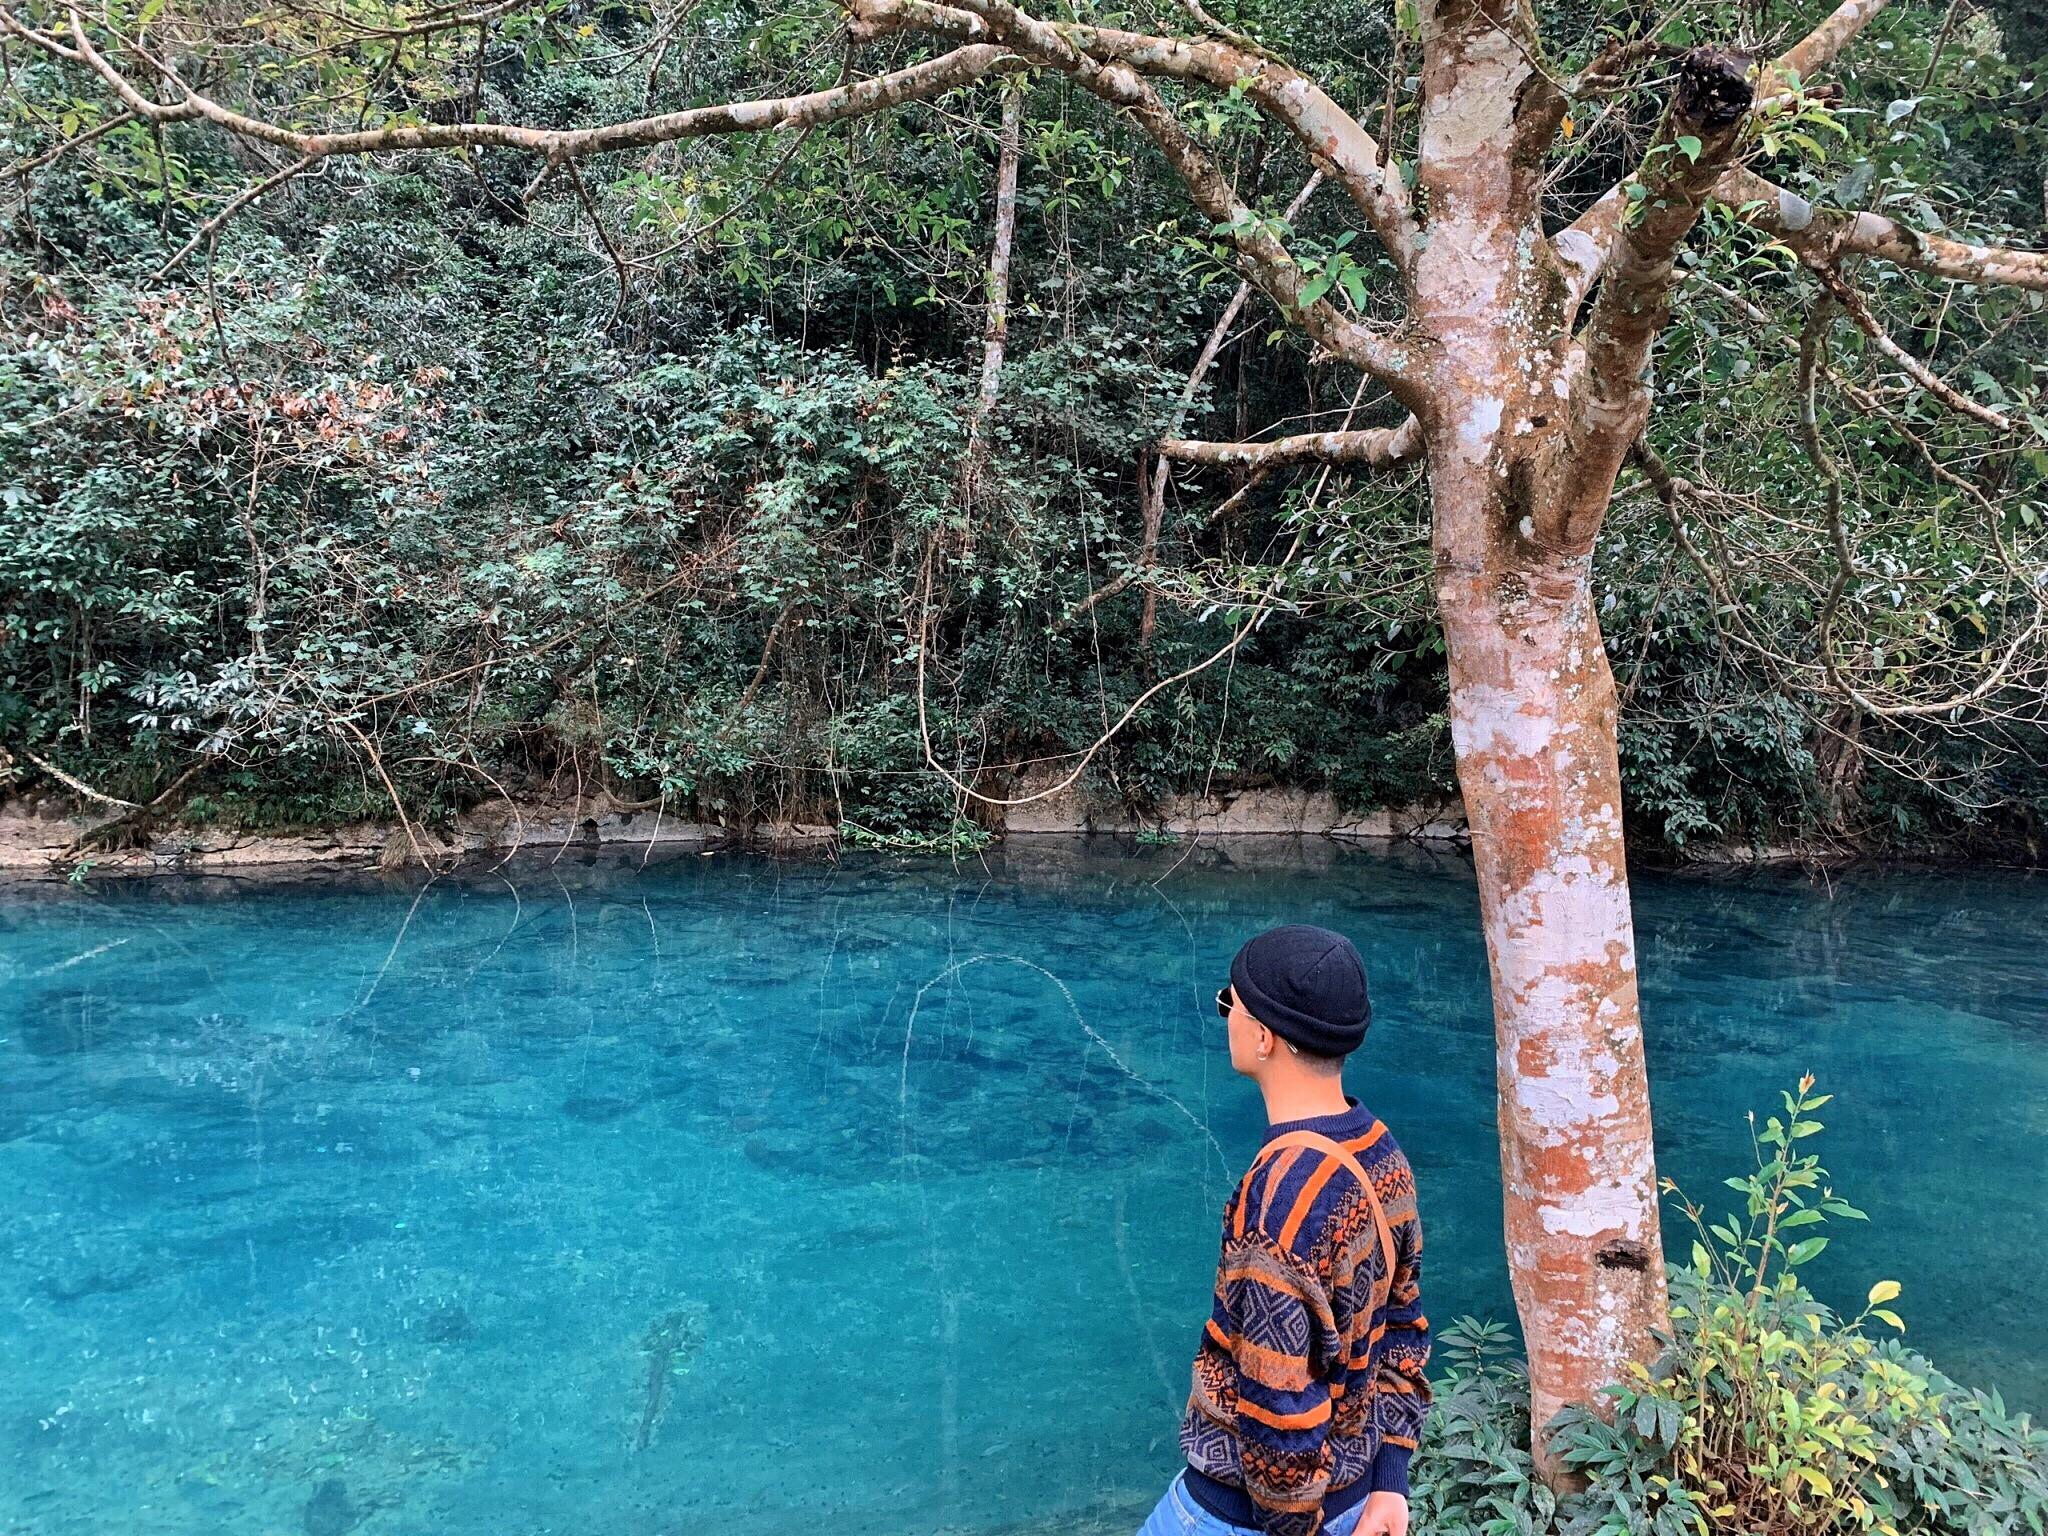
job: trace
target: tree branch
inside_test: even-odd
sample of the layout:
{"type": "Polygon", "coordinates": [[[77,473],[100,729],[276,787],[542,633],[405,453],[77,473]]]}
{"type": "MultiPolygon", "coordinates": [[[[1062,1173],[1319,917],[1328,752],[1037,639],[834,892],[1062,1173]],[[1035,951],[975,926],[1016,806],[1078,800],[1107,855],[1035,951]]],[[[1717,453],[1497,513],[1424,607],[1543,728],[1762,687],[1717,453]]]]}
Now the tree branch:
{"type": "Polygon", "coordinates": [[[1831,267],[1816,267],[1815,272],[1824,287],[1877,348],[1919,386],[1957,412],[1969,416],[2002,433],[2012,431],[2012,419],[1956,390],[1924,363],[1910,354],[1884,329],[1856,289],[1831,267]]]}
{"type": "MultiPolygon", "coordinates": [[[[1144,76],[1188,81],[1227,91],[1237,88],[1291,134],[1314,162],[1328,166],[1369,222],[1382,243],[1404,271],[1412,260],[1416,231],[1405,181],[1377,142],[1313,81],[1266,55],[1215,39],[1181,40],[1096,26],[1062,25],[1051,31],[1068,47],[1100,64],[1122,63],[1144,76]]],[[[949,6],[925,0],[850,0],[855,37],[865,39],[913,29],[978,42],[997,36],[1014,43],[1020,41],[1004,12],[1023,17],[1014,7],[990,8],[964,0],[949,6]]]]}
{"type": "Polygon", "coordinates": [[[1845,0],[1828,17],[1802,39],[1775,59],[1764,73],[1760,93],[1766,94],[1788,88],[1795,78],[1802,87],[1818,72],[1834,61],[1874,17],[1889,6],[1890,0],[1845,0]]]}
{"type": "Polygon", "coordinates": [[[1725,170],[1713,191],[1715,199],[1729,206],[1744,221],[1777,239],[1805,260],[1829,265],[1841,254],[1875,257],[1956,282],[2006,285],[2048,292],[2048,253],[1974,244],[1914,231],[1883,215],[1870,212],[1844,213],[1819,208],[1743,167],[1725,170]]]}
{"type": "MultiPolygon", "coordinates": [[[[1181,391],[1169,430],[1180,431],[1191,403],[1226,342],[1252,290],[1249,280],[1240,283],[1207,337],[1181,391]]],[[[1164,520],[1165,501],[1170,475],[1169,460],[1162,454],[1155,459],[1147,486],[1141,526],[1140,568],[1151,564],[1164,520]]],[[[1314,171],[1287,206],[1282,217],[1292,223],[1323,182],[1324,172],[1314,171]]],[[[1147,649],[1156,623],[1156,596],[1148,589],[1140,616],[1140,649],[1147,649]]]]}
{"type": "MultiPolygon", "coordinates": [[[[184,95],[166,104],[145,96],[91,44],[79,11],[70,11],[77,56],[98,72],[127,108],[151,123],[198,116],[248,139],[281,145],[307,158],[404,150],[496,146],[540,154],[550,166],[584,156],[718,134],[805,127],[868,115],[1034,63],[1054,68],[1133,119],[1166,157],[1199,209],[1228,235],[1254,282],[1327,350],[1382,379],[1412,407],[1419,398],[1409,359],[1395,341],[1353,320],[1326,299],[1302,305],[1303,274],[1279,241],[1237,200],[1229,184],[1196,146],[1135,65],[1140,58],[1161,75],[1237,82],[1277,66],[1220,43],[1194,43],[1055,26],[1031,17],[1006,0],[966,0],[957,7],[928,6],[920,0],[896,0],[919,25],[999,37],[1007,47],[975,41],[932,60],[863,81],[807,94],[698,108],[587,129],[561,130],[492,123],[412,124],[342,133],[304,133],[235,111],[187,86],[165,65],[158,68],[184,95]],[[1094,40],[1107,57],[1098,59],[1075,39],[1094,40]]],[[[1377,146],[1317,88],[1288,71],[1254,93],[1289,105],[1282,118],[1323,141],[1321,151],[1369,175],[1372,205],[1399,260],[1408,227],[1398,171],[1377,166],[1377,146]]],[[[10,19],[10,26],[47,46],[60,46],[10,19]]]]}
{"type": "Polygon", "coordinates": [[[631,269],[606,228],[599,208],[577,166],[571,160],[565,166],[580,203],[590,219],[598,240],[610,260],[615,272],[617,290],[614,305],[605,325],[606,331],[616,325],[624,311],[630,292],[631,269]]]}
{"type": "Polygon", "coordinates": [[[199,226],[190,239],[162,264],[154,275],[160,281],[174,270],[196,249],[211,238],[242,209],[278,187],[302,174],[320,162],[317,158],[307,156],[285,167],[233,197],[215,214],[199,226]]]}
{"type": "Polygon", "coordinates": [[[1264,470],[1286,465],[1306,463],[1352,464],[1375,468],[1393,467],[1416,457],[1424,447],[1420,422],[1413,415],[1394,427],[1295,435],[1265,442],[1220,442],[1174,439],[1163,440],[1157,447],[1162,458],[1176,462],[1264,470]]]}
{"type": "MultiPolygon", "coordinates": [[[[1795,76],[1803,86],[1814,72],[1832,61],[1890,0],[1846,0],[1820,26],[1760,71],[1756,94],[1760,98],[1785,92],[1795,76]]],[[[1627,203],[1623,185],[1616,185],[1587,209],[1569,226],[1552,238],[1553,250],[1566,269],[1573,305],[1579,304],[1599,278],[1627,203]]],[[[1732,201],[1717,192],[1718,201],[1732,201]]],[[[1737,170],[1729,175],[1748,174],[1737,170]]]]}
{"type": "Polygon", "coordinates": [[[18,37],[34,46],[55,56],[73,62],[83,62],[81,54],[74,49],[66,46],[53,36],[30,27],[4,8],[0,8],[0,30],[18,37]]]}
{"type": "Polygon", "coordinates": [[[23,160],[8,168],[10,173],[25,182],[31,174],[76,149],[82,148],[109,133],[138,120],[134,113],[124,110],[110,116],[92,128],[83,131],[30,158],[23,160]]]}
{"type": "Polygon", "coordinates": [[[1604,280],[1586,329],[1584,371],[1573,392],[1569,455],[1560,495],[1540,513],[1531,536],[1551,549],[1575,555],[1591,548],[1623,460],[1640,435],[1650,407],[1649,364],[1652,345],[1668,317],[1676,255],[1737,146],[1739,132],[1754,96],[1748,60],[1718,49],[1699,49],[1687,55],[1663,126],[1637,174],[1642,196],[1633,199],[1640,216],[1619,218],[1604,267],[1604,280]]]}
{"type": "MultiPolygon", "coordinates": [[[[494,123],[409,124],[339,133],[304,133],[240,113],[185,85],[166,69],[165,74],[184,93],[177,103],[161,103],[144,96],[87,38],[80,14],[71,14],[75,54],[97,72],[130,111],[152,124],[203,118],[240,137],[278,145],[308,159],[426,149],[498,147],[537,153],[553,163],[600,153],[645,147],[696,137],[808,127],[866,116],[1027,66],[1007,48],[981,44],[959,48],[930,60],[868,79],[816,92],[691,109],[584,129],[546,129],[494,123]]],[[[0,12],[12,30],[46,46],[51,42],[0,12]]]]}
{"type": "Polygon", "coordinates": [[[1012,49],[1066,76],[1108,105],[1125,113],[1150,138],[1183,184],[1192,202],[1229,239],[1251,280],[1274,301],[1282,313],[1333,354],[1381,380],[1412,409],[1420,401],[1420,385],[1407,354],[1393,338],[1365,327],[1324,298],[1303,304],[1304,274],[1274,234],[1241,203],[1227,180],[1197,146],[1146,78],[1127,62],[1100,62],[1069,37],[1076,29],[1057,27],[1029,16],[1008,0],[962,0],[959,10],[971,12],[1012,49]]]}

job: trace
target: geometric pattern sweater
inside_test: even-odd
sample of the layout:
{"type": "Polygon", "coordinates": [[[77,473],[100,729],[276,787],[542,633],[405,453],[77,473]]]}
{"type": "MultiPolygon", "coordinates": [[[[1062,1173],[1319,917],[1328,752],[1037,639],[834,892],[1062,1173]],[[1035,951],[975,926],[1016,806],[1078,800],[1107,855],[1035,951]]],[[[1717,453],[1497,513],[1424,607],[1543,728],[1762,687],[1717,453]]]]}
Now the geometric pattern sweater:
{"type": "Polygon", "coordinates": [[[1289,1147],[1257,1160],[1226,1203],[1213,1306],[1193,1368],[1193,1386],[1180,1438],[1196,1490],[1227,1495],[1226,1517],[1279,1536],[1317,1536],[1327,1503],[1341,1511],[1375,1490],[1408,1493],[1407,1468],[1428,1410],[1430,1336],[1420,1294],[1422,1242],[1412,1170],[1388,1129],[1351,1098],[1347,1112],[1272,1125],[1267,1142],[1296,1130],[1314,1131],[1345,1147],[1371,1179],[1393,1238],[1393,1273],[1388,1274],[1369,1200],[1342,1161],[1314,1148],[1289,1147]]]}

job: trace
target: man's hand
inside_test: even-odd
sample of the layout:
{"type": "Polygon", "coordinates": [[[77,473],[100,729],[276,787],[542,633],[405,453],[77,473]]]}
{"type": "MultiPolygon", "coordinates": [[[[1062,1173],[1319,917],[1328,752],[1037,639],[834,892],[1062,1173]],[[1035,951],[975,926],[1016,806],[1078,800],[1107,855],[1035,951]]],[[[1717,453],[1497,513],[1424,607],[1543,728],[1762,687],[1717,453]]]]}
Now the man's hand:
{"type": "Polygon", "coordinates": [[[1409,1510],[1407,1498],[1398,1493],[1382,1491],[1371,1494],[1365,1502],[1359,1519],[1353,1530],[1353,1536],[1407,1536],[1409,1524],[1409,1510]]]}

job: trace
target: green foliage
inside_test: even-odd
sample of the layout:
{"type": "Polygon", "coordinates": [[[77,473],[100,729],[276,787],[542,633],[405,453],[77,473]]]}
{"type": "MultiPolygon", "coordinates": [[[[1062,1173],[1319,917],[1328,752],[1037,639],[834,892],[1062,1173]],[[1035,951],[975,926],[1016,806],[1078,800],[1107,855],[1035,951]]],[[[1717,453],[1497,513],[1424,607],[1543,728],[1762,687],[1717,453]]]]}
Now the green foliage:
{"type": "Polygon", "coordinates": [[[1823,1129],[1814,1112],[1830,1101],[1807,1078],[1755,1135],[1757,1167],[1727,1181],[1741,1208],[1719,1221],[1681,1197],[1682,1214],[1698,1236],[1688,1264],[1672,1273],[1672,1331],[1657,1358],[1610,1388],[1612,1423],[1584,1409],[1568,1409],[1549,1430],[1562,1464],[1587,1480],[1585,1490],[1558,1500],[1534,1476],[1529,1444],[1527,1383],[1501,1329],[1461,1318],[1440,1339],[1448,1365],[1416,1468],[1414,1514],[1418,1528],[1449,1536],[1722,1536],[1850,1536],[1996,1536],[2048,1529],[2048,1435],[1992,1394],[1962,1389],[1902,1344],[1897,1282],[1878,1281],[1855,1316],[1841,1317],[1809,1293],[1796,1272],[1825,1248],[1827,1219],[1865,1219],[1831,1188],[1809,1140],[1823,1129]]]}
{"type": "MultiPolygon", "coordinates": [[[[428,819],[504,794],[596,792],[736,821],[813,817],[889,839],[955,838],[962,799],[926,755],[968,780],[1072,761],[1151,684],[1209,658],[1270,589],[1273,609],[1230,660],[1156,695],[1091,766],[1085,787],[1139,810],[1201,785],[1327,787],[1349,809],[1435,798],[1454,785],[1422,486],[1411,477],[1272,477],[1212,524],[1232,479],[1176,476],[1154,549],[1140,519],[1154,438],[1339,424],[1354,386],[1255,299],[1183,419],[1180,388],[1237,274],[1144,137],[1079,93],[1027,79],[1008,364],[969,463],[997,92],[974,92],[796,137],[739,135],[584,163],[587,193],[509,150],[330,162],[255,203],[160,273],[253,171],[207,124],[120,125],[24,176],[0,267],[0,734],[125,799],[149,799],[198,765],[179,802],[188,818],[293,826],[377,812],[395,792],[428,819]],[[1141,569],[1157,595],[1149,645],[1140,645],[1140,584],[1077,614],[1090,592],[1141,569]],[[1277,583],[1273,562],[1299,533],[1302,555],[1277,583]]],[[[1655,444],[1676,469],[1723,492],[1693,540],[1735,576],[1717,593],[1642,485],[1626,481],[1597,554],[1603,625],[1623,695],[1621,758],[1636,844],[2023,842],[2048,814],[2048,750],[2029,724],[1876,723],[1838,714],[1816,633],[1834,557],[1811,524],[1814,477],[1791,432],[1789,352],[1813,284],[1735,220],[1714,219],[1693,243],[1660,367],[1655,444]],[[1754,294],[1763,324],[1707,284],[1754,294]]],[[[338,121],[592,123],[835,81],[843,15],[825,0],[767,8],[712,0],[679,31],[650,7],[517,4],[487,27],[384,36],[413,13],[383,4],[262,13],[180,33],[192,67],[225,99],[301,103],[338,121]]],[[[2036,432],[2008,452],[1915,398],[1893,401],[1898,428],[1842,408],[1829,417],[1861,553],[1829,641],[1876,688],[1968,664],[2033,621],[2040,597],[1999,577],[1995,546],[2048,536],[2034,296],[1942,290],[1878,271],[1866,286],[1883,319],[2036,432]],[[1997,528],[1899,432],[1917,433],[1937,463],[1988,464],[1997,528]]],[[[1961,15],[1936,54],[1945,6],[1894,5],[1847,66],[1848,104],[1787,103],[1752,145],[1771,174],[1819,206],[1866,206],[1974,236],[2039,245],[2042,79],[2030,17],[1961,15]]],[[[1310,167],[1257,130],[1242,94],[1167,90],[1176,113],[1234,173],[1252,219],[1287,235],[1313,293],[1380,319],[1392,269],[1330,189],[1280,223],[1310,167]]],[[[1316,10],[1245,0],[1221,14],[1349,102],[1380,101],[1379,64],[1418,12],[1349,0],[1316,10]]],[[[110,121],[99,82],[75,65],[15,49],[3,105],[11,153],[31,158],[110,121]]],[[[1651,89],[1623,93],[1563,141],[1551,215],[1569,219],[1654,143],[1660,103],[1651,89]]],[[[1650,23],[1634,11],[1578,0],[1544,8],[1546,49],[1573,66],[1650,23]]],[[[1725,42],[1747,25],[1745,8],[1710,4],[1655,23],[1725,42]]],[[[1879,369],[1859,331],[1837,320],[1831,359],[1854,382],[1879,369]]],[[[1406,99],[1393,103],[1397,161],[1416,127],[1406,99]]]]}

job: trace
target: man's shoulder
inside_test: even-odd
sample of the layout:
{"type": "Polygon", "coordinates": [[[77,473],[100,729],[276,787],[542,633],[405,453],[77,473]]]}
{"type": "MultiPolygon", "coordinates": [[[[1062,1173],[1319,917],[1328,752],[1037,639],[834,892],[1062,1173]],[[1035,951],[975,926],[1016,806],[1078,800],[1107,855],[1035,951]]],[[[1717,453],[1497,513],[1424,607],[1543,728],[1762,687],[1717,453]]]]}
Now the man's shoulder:
{"type": "Polygon", "coordinates": [[[1292,1144],[1264,1149],[1238,1188],[1235,1231],[1306,1256],[1347,1207],[1355,1206],[1362,1193],[1357,1173],[1363,1173],[1383,1207],[1391,1195],[1413,1206],[1413,1183],[1405,1156],[1389,1129],[1374,1116],[1366,1115],[1357,1129],[1324,1139],[1334,1145],[1292,1144]]]}

